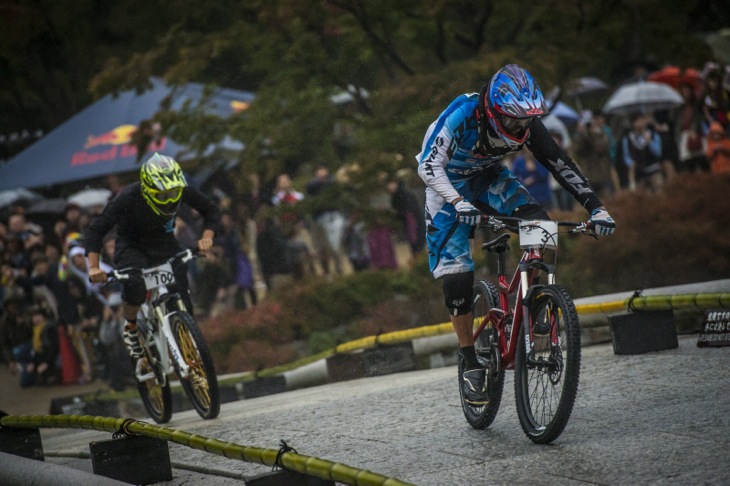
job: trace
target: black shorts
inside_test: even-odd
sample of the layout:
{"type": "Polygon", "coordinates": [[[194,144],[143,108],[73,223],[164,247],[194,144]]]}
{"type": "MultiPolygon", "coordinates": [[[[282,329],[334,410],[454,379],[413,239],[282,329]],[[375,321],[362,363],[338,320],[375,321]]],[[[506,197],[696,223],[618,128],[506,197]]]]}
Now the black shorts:
{"type": "MultiPolygon", "coordinates": [[[[168,257],[156,256],[152,257],[140,248],[130,246],[126,246],[115,250],[114,262],[116,270],[120,270],[132,268],[137,269],[147,268],[162,264],[169,258],[173,256],[180,251],[180,248],[171,248],[168,257]]],[[[138,306],[144,302],[146,295],[146,289],[143,281],[139,279],[130,279],[122,282],[122,300],[128,304],[138,306]]],[[[174,272],[176,281],[176,285],[170,287],[170,291],[180,293],[188,309],[192,309],[189,293],[188,268],[186,264],[182,264],[174,268],[174,272]]]]}

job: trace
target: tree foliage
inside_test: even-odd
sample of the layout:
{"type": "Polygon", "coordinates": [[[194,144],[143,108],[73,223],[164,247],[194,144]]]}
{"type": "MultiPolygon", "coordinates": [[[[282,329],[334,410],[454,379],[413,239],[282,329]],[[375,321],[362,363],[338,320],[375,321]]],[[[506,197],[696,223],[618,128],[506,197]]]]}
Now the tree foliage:
{"type": "Polygon", "coordinates": [[[208,145],[229,137],[246,145],[237,155],[240,172],[256,171],[267,181],[283,170],[294,175],[302,168],[321,162],[331,165],[354,164],[372,169],[359,173],[371,178],[400,167],[411,167],[427,125],[456,94],[477,90],[495,69],[509,61],[527,65],[546,91],[579,76],[594,75],[613,83],[630,75],[637,62],[655,68],[665,63],[698,66],[710,58],[710,50],[695,34],[730,23],[730,13],[714,0],[677,1],[641,0],[564,0],[512,2],[508,0],[219,0],[207,2],[147,0],[77,1],[6,0],[0,7],[0,108],[16,116],[3,118],[3,129],[28,126],[54,127],[94,99],[129,88],[144,89],[150,76],[160,76],[172,84],[195,82],[256,92],[257,99],[250,109],[227,120],[212,120],[191,109],[180,115],[162,110],[157,118],[164,130],[202,153],[208,145]],[[331,97],[349,92],[350,101],[334,103],[331,97]]]}

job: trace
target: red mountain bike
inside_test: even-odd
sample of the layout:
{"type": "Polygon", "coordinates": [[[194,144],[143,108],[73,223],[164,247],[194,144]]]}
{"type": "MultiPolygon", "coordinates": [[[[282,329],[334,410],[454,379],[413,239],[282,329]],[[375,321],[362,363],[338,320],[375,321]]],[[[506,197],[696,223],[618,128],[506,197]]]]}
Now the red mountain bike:
{"type": "MultiPolygon", "coordinates": [[[[573,301],[564,289],[555,284],[555,261],[551,264],[545,261],[546,250],[552,250],[557,260],[558,227],[570,227],[569,233],[594,233],[587,223],[544,221],[531,221],[512,218],[491,216],[480,225],[496,231],[507,229],[518,233],[523,254],[511,281],[506,274],[505,255],[510,235],[505,233],[482,245],[482,250],[496,254],[498,286],[489,281],[479,281],[474,288],[474,325],[475,348],[479,361],[486,367],[486,383],[489,400],[488,404],[479,406],[469,405],[461,395],[462,408],[468,422],[473,428],[482,429],[488,427],[494,420],[501,402],[506,370],[515,369],[515,393],[517,413],[523,430],[533,442],[543,444],[553,441],[562,433],[570,417],[576,397],[580,372],[581,350],[579,322],[573,301]]],[[[465,362],[459,359],[459,371],[460,391],[465,362]]]]}

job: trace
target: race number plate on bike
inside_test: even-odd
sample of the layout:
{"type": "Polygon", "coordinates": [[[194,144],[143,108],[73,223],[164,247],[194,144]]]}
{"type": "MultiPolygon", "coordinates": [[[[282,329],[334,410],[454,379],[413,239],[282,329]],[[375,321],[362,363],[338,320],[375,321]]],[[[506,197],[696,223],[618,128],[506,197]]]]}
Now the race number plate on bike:
{"type": "Polygon", "coordinates": [[[147,290],[157,288],[163,285],[167,286],[173,284],[175,280],[173,271],[170,263],[166,263],[156,267],[148,269],[143,272],[143,276],[147,290]]]}
{"type": "Polygon", "coordinates": [[[520,221],[519,226],[520,249],[534,248],[553,249],[557,249],[557,223],[553,221],[539,220],[533,221],[520,221]]]}

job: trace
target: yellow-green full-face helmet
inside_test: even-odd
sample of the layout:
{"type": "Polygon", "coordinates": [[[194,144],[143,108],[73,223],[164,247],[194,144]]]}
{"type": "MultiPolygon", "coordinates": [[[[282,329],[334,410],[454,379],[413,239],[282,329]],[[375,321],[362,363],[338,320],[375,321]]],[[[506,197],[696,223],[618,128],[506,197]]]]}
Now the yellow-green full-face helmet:
{"type": "Polygon", "coordinates": [[[173,158],[156,153],[143,164],[140,171],[141,190],[146,201],[155,213],[161,216],[170,217],[175,215],[180,205],[183,188],[188,186],[180,166],[173,158]]]}

